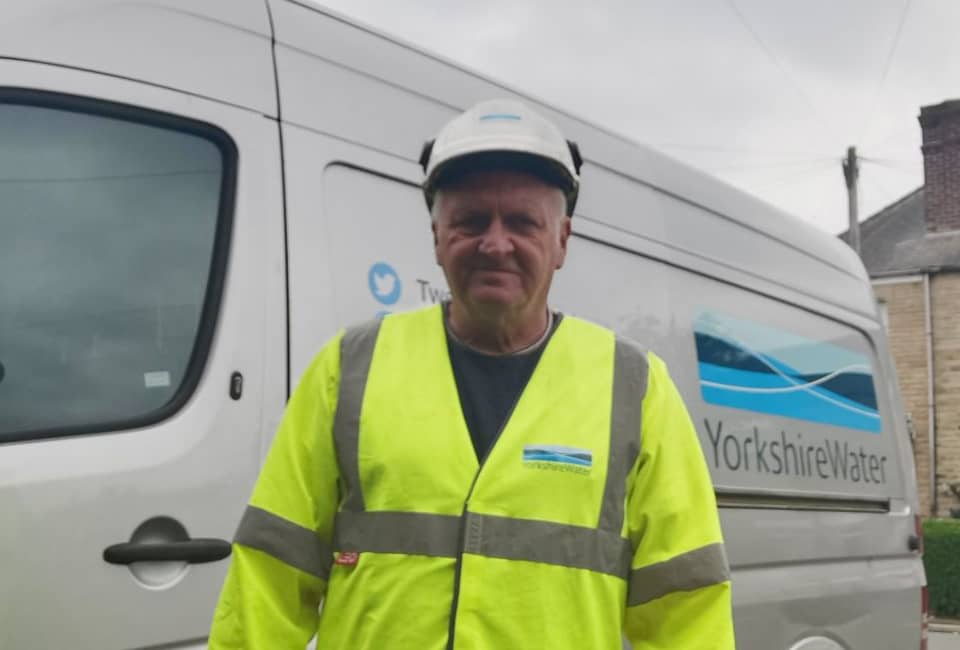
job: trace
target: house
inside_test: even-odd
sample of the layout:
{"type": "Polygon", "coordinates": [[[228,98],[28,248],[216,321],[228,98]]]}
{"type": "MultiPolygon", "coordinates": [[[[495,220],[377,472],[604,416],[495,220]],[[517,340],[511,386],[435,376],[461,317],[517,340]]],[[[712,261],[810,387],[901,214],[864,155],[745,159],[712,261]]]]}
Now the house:
{"type": "Polygon", "coordinates": [[[960,517],[960,99],[922,108],[920,115],[925,184],[860,223],[861,256],[869,274],[885,320],[906,409],[912,421],[914,451],[922,514],[930,516],[950,516],[953,509],[960,517]]]}

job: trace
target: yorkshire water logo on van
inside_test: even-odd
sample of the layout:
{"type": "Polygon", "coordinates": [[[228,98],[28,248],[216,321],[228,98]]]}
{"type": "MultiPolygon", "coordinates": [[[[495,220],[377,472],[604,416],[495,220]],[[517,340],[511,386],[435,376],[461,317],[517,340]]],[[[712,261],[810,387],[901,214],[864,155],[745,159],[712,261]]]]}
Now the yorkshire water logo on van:
{"type": "Polygon", "coordinates": [[[710,311],[699,314],[694,326],[702,398],[706,403],[877,433],[882,430],[870,360],[864,355],[834,344],[810,339],[764,325],[710,311]]]}
{"type": "Polygon", "coordinates": [[[567,472],[579,474],[589,474],[592,467],[592,452],[587,449],[576,448],[557,445],[526,445],[523,450],[523,462],[525,467],[567,472]]]}
{"type": "Polygon", "coordinates": [[[401,297],[402,285],[399,275],[392,266],[384,262],[377,262],[371,266],[368,272],[368,283],[369,289],[375,300],[383,305],[388,306],[396,304],[401,297]]]}

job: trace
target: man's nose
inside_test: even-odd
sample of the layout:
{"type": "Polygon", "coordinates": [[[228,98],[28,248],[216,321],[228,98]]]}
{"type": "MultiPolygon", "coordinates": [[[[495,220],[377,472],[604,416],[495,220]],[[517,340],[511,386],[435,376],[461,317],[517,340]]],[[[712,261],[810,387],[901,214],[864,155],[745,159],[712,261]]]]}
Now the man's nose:
{"type": "Polygon", "coordinates": [[[501,256],[509,253],[513,251],[513,246],[509,231],[504,226],[501,220],[497,219],[493,219],[482,236],[478,249],[480,253],[492,256],[501,256]]]}

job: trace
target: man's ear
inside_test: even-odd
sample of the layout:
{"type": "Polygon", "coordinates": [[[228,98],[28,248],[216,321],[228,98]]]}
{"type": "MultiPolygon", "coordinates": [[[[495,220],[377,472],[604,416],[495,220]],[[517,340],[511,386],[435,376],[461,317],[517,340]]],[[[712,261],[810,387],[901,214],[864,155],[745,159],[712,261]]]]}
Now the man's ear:
{"type": "Polygon", "coordinates": [[[431,230],[433,237],[433,243],[434,247],[435,259],[438,265],[440,264],[438,245],[437,222],[431,216],[431,230]]]}
{"type": "Polygon", "coordinates": [[[560,251],[555,269],[561,269],[564,263],[567,251],[567,247],[570,236],[572,232],[572,219],[568,216],[563,216],[560,225],[559,230],[559,245],[560,251]]]}

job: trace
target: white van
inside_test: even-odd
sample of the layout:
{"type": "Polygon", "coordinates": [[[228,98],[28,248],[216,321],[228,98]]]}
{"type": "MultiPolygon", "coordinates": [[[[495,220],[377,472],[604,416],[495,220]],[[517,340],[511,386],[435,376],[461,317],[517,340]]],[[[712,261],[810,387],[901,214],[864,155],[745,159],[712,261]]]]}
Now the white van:
{"type": "MultiPolygon", "coordinates": [[[[516,95],[506,88],[305,3],[287,0],[153,0],[4,0],[0,21],[0,643],[3,650],[202,648],[225,571],[230,541],[289,392],[314,353],[340,326],[443,299],[448,292],[434,263],[417,159],[422,143],[458,110],[483,98],[516,95]]],[[[554,307],[607,324],[665,357],[694,417],[716,485],[734,578],[736,633],[742,650],[921,649],[924,572],[918,552],[917,499],[911,449],[888,348],[862,264],[844,244],[710,178],[584,122],[537,103],[579,145],[587,160],[568,262],[555,285],[554,307]]]]}

